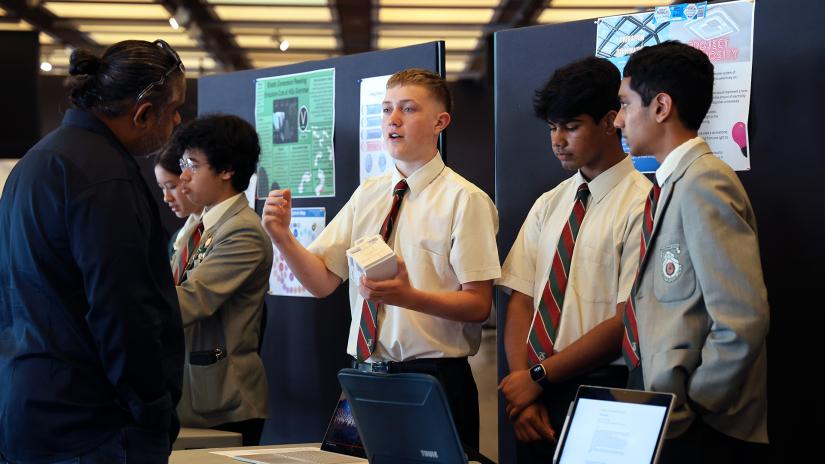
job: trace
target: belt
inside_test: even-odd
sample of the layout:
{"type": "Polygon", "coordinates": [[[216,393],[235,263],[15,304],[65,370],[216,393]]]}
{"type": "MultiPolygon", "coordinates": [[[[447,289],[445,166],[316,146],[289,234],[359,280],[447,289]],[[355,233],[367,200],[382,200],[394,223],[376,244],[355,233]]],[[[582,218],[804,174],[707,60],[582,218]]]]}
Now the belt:
{"type": "Polygon", "coordinates": [[[359,362],[353,359],[352,367],[362,372],[373,373],[389,373],[390,365],[391,362],[387,361],[381,362],[359,362]]]}
{"type": "Polygon", "coordinates": [[[416,371],[436,371],[441,368],[446,368],[463,364],[468,366],[468,362],[466,357],[458,358],[422,358],[405,361],[358,362],[354,358],[352,361],[352,367],[362,372],[373,373],[392,373],[416,371]]]}

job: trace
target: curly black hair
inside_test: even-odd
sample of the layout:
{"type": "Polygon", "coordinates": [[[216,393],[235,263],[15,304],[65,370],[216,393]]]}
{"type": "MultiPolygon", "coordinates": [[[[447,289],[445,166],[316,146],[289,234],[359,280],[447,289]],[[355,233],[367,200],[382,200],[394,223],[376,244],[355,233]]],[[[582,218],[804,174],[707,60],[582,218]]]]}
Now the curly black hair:
{"type": "Polygon", "coordinates": [[[169,152],[179,160],[187,149],[196,149],[201,151],[207,159],[210,167],[215,173],[226,172],[234,172],[232,179],[232,185],[235,191],[243,192],[248,186],[251,175],[255,172],[260,153],[259,138],[253,126],[245,120],[234,115],[214,114],[198,118],[182,125],[176,130],[164,152],[169,152]]]}

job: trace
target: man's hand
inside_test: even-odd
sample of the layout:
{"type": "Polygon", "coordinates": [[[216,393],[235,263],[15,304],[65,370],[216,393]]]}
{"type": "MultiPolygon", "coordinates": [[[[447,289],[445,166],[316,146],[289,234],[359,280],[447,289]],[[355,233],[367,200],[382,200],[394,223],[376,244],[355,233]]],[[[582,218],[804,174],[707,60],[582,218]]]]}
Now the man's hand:
{"type": "Polygon", "coordinates": [[[416,291],[410,284],[407,270],[403,259],[397,255],[398,269],[396,274],[393,278],[381,281],[374,281],[362,276],[359,288],[360,294],[366,299],[377,303],[410,308],[416,291]]]}
{"type": "Polygon", "coordinates": [[[263,227],[275,245],[282,243],[286,240],[290,239],[292,235],[290,228],[291,216],[291,192],[289,188],[284,190],[272,190],[267,197],[262,214],[262,223],[263,227]]]}
{"type": "Polygon", "coordinates": [[[550,424],[548,412],[545,406],[539,403],[534,403],[529,405],[515,418],[511,418],[517,439],[522,442],[527,442],[538,441],[544,439],[552,442],[556,442],[556,435],[550,424]]]}
{"type": "Polygon", "coordinates": [[[535,401],[542,392],[542,388],[533,381],[528,370],[524,369],[512,372],[502,380],[498,387],[504,396],[507,402],[506,412],[511,420],[518,416],[524,409],[535,401]]]}

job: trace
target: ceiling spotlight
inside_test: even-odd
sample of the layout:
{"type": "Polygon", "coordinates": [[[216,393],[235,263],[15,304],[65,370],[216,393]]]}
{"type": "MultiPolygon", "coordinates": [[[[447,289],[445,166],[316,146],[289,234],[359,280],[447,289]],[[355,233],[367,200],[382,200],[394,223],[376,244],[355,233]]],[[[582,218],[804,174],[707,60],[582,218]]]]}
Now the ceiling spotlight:
{"type": "Polygon", "coordinates": [[[45,72],[48,72],[52,70],[53,68],[52,64],[51,63],[47,61],[43,61],[40,66],[40,69],[45,72]]]}
{"type": "Polygon", "coordinates": [[[183,7],[178,7],[175,11],[173,15],[169,20],[169,22],[173,29],[177,30],[180,27],[188,28],[192,22],[190,12],[187,8],[183,7]]]}
{"type": "Polygon", "coordinates": [[[278,45],[279,49],[284,52],[289,48],[290,44],[288,40],[282,40],[279,29],[275,29],[271,39],[274,43],[278,45]]]}

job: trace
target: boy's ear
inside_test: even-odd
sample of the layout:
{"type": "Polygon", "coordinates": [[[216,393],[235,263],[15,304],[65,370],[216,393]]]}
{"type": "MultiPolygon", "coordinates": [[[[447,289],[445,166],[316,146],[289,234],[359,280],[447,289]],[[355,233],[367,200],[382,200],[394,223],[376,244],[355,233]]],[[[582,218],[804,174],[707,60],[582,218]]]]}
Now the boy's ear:
{"type": "Polygon", "coordinates": [[[651,102],[654,112],[655,119],[657,123],[665,122],[675,111],[672,98],[669,94],[663,92],[658,94],[657,94],[651,102]]]}
{"type": "Polygon", "coordinates": [[[610,134],[616,134],[616,127],[614,126],[614,122],[618,112],[614,110],[609,110],[605,115],[600,122],[601,127],[605,130],[605,133],[610,134]]]}
{"type": "Polygon", "coordinates": [[[437,133],[442,132],[449,125],[451,121],[451,117],[449,113],[445,112],[442,112],[438,114],[436,123],[435,128],[437,133]]]}
{"type": "Polygon", "coordinates": [[[227,181],[230,181],[234,175],[235,171],[233,170],[224,170],[226,171],[221,171],[219,174],[220,179],[227,181]]]}

